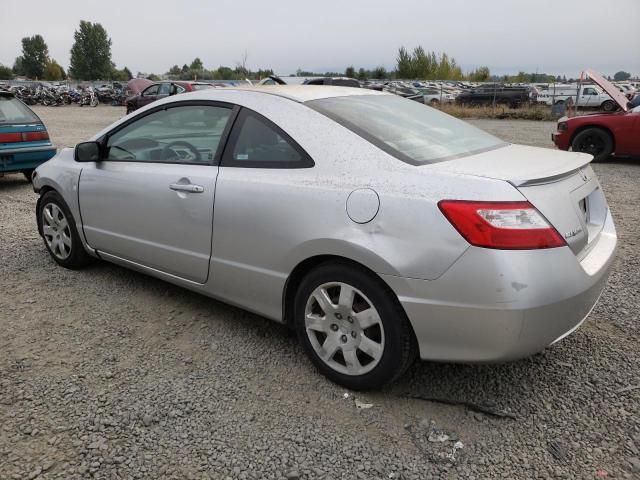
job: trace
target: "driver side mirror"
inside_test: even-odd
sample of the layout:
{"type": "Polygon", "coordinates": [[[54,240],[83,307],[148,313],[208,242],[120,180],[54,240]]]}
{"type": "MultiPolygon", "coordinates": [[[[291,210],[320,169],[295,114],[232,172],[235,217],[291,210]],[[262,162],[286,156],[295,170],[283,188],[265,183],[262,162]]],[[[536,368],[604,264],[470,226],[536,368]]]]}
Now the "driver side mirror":
{"type": "Polygon", "coordinates": [[[74,155],[74,160],[78,162],[92,162],[100,160],[100,152],[101,146],[100,142],[94,141],[88,142],[83,142],[76,145],[74,155]]]}

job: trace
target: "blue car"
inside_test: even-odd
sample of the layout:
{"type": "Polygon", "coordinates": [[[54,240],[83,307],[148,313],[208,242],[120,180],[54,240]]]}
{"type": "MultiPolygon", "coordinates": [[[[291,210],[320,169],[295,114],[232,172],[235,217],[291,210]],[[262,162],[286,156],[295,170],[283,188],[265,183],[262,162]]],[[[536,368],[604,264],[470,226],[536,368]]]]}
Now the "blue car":
{"type": "Polygon", "coordinates": [[[28,180],[31,180],[31,175],[34,169],[51,158],[56,154],[56,147],[52,144],[45,126],[38,116],[28,107],[11,93],[0,91],[0,176],[6,173],[15,172],[22,172],[28,180]]]}

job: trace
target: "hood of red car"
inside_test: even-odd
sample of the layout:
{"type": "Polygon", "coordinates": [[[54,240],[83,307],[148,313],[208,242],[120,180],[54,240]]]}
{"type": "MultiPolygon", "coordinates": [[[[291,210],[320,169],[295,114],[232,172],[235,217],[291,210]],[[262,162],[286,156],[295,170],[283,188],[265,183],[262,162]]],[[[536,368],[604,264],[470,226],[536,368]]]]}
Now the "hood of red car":
{"type": "Polygon", "coordinates": [[[153,84],[153,82],[149,80],[142,78],[131,79],[127,84],[127,88],[133,95],[137,95],[149,85],[153,84]]]}
{"type": "Polygon", "coordinates": [[[629,110],[628,105],[628,100],[626,96],[616,87],[599,73],[589,69],[582,73],[590,78],[606,92],[618,105],[625,113],[629,110]]]}

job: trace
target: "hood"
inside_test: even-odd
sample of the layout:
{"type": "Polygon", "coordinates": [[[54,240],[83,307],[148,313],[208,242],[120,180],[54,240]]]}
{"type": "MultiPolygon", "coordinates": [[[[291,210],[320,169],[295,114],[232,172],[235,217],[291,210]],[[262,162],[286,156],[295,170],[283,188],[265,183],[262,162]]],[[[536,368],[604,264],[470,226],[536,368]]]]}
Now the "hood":
{"type": "Polygon", "coordinates": [[[128,81],[127,85],[127,89],[134,95],[138,94],[148,86],[155,83],[151,81],[143,78],[136,78],[128,81]]]}
{"type": "Polygon", "coordinates": [[[623,93],[616,87],[599,73],[588,69],[582,73],[592,80],[606,92],[618,105],[625,113],[629,110],[628,105],[628,100],[624,93],[623,93]]]}

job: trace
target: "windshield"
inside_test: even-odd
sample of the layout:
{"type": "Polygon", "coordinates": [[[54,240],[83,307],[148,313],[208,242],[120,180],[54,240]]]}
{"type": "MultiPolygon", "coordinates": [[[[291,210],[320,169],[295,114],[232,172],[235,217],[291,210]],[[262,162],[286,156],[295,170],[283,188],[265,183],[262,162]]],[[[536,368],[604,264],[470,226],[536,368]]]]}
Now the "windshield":
{"type": "Polygon", "coordinates": [[[40,121],[36,115],[26,106],[20,101],[14,97],[0,96],[0,124],[15,124],[40,123],[40,121]]]}
{"type": "Polygon", "coordinates": [[[392,95],[357,95],[351,96],[328,98],[306,102],[308,106],[325,115],[397,158],[411,164],[417,165],[428,164],[470,155],[497,148],[507,145],[503,141],[467,123],[419,103],[392,95]]]}

